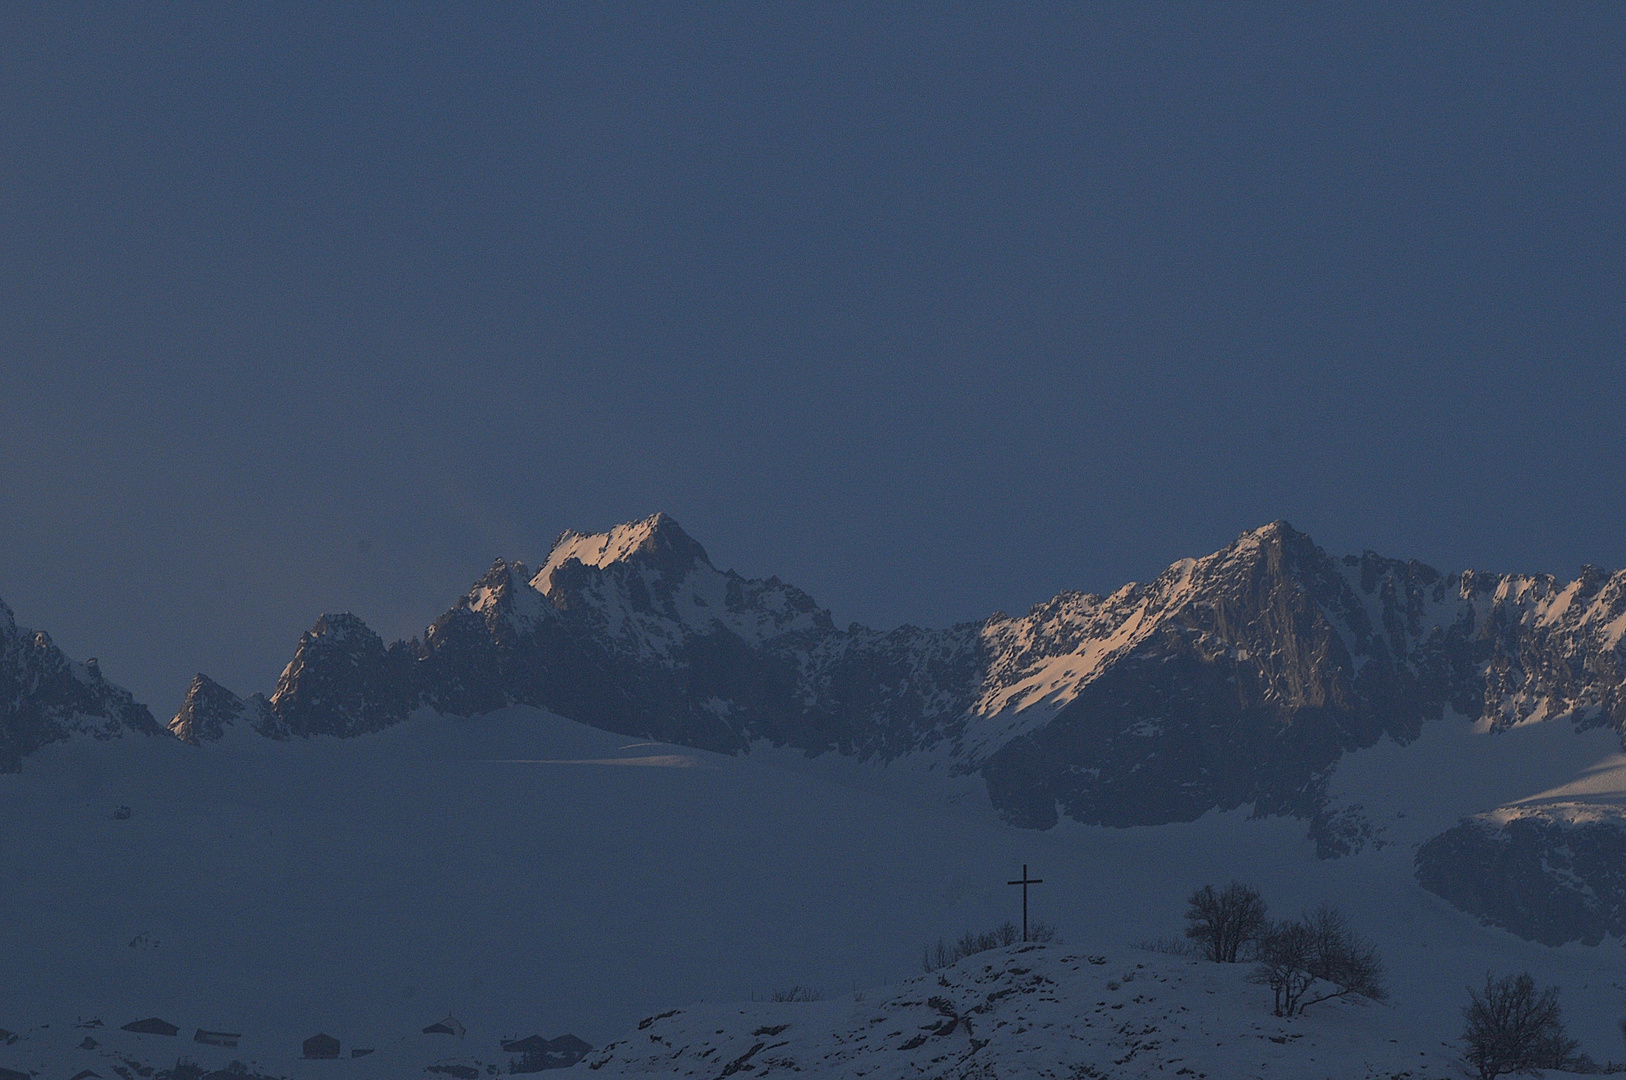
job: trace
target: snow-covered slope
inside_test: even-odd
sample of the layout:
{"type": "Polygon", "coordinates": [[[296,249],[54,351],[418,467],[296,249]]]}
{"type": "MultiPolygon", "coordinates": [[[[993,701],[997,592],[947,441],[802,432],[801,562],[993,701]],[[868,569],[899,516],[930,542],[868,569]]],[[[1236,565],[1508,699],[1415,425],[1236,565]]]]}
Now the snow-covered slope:
{"type": "Polygon", "coordinates": [[[1138,950],[1091,954],[1047,945],[1019,945],[974,955],[947,969],[880,990],[811,1003],[761,1003],[690,1006],[646,1018],[619,1040],[588,1056],[586,1067],[604,1076],[716,1077],[748,1072],[753,1077],[804,1075],[828,1078],[886,1077],[991,1080],[998,1078],[1228,1078],[1362,1080],[1464,1076],[1460,1050],[1391,1007],[1354,999],[1324,1003],[1291,1020],[1271,1017],[1269,989],[1247,982],[1248,965],[1215,964],[1138,950]]]}
{"type": "Polygon", "coordinates": [[[1413,1053],[1455,1036],[1464,989],[1490,970],[1521,970],[1562,985],[1573,1030],[1596,1058],[1620,1057],[1616,1022],[1626,1007],[1615,948],[1545,947],[1482,924],[1420,888],[1411,874],[1415,846],[1465,813],[1546,791],[1617,751],[1610,731],[1574,735],[1555,724],[1476,734],[1465,720],[1433,721],[1406,747],[1388,740],[1343,758],[1329,784],[1335,800],[1362,799],[1378,839],[1345,859],[1320,860],[1298,821],[1214,812],[1194,822],[1115,829],[1066,822],[1044,832],[1001,823],[974,777],[768,748],[735,757],[628,739],[521,706],[473,720],[422,715],[365,736],[272,740],[233,726],[221,740],[193,747],[174,739],[69,740],[46,746],[0,784],[0,1026],[23,1037],[0,1050],[0,1068],[68,1077],[88,1067],[113,1080],[71,1025],[98,1017],[109,1027],[156,1015],[184,1029],[181,1039],[138,1036],[146,1066],[235,1058],[270,1076],[391,1080],[434,1064],[505,1068],[500,1039],[572,1032],[602,1047],[655,1013],[705,1002],[742,1002],[797,984],[820,987],[830,1000],[915,975],[922,946],[1016,916],[1020,898],[1005,882],[1027,863],[1038,878],[1032,913],[1058,925],[1068,954],[1104,954],[1121,969],[1134,942],[1179,930],[1186,893],[1205,882],[1254,881],[1279,915],[1330,899],[1379,945],[1392,977],[1394,1015],[1413,1025],[1413,1053]],[[320,1031],[358,1048],[405,1046],[396,1057],[304,1063],[299,1044],[320,1031]],[[234,1055],[183,1041],[196,1029],[243,1033],[234,1055]],[[468,1030],[452,1049],[418,1033],[451,1012],[468,1030]]]}

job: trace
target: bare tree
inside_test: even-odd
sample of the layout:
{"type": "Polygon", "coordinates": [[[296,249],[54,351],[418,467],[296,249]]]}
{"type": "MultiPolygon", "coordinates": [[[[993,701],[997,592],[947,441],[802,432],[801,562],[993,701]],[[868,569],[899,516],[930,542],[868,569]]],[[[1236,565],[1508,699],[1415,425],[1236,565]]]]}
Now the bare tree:
{"type": "Polygon", "coordinates": [[[1537,991],[1531,974],[1525,972],[1496,979],[1487,973],[1483,994],[1470,990],[1470,1004],[1463,1009],[1465,1028],[1461,1040],[1467,1046],[1466,1059],[1476,1068],[1481,1080],[1490,1080],[1507,1073],[1528,1073],[1545,1068],[1561,1069],[1578,1064],[1578,1042],[1565,1036],[1556,986],[1537,991]]]}
{"type": "Polygon", "coordinates": [[[1207,959],[1217,962],[1235,963],[1243,946],[1256,939],[1266,923],[1266,907],[1257,889],[1233,880],[1223,891],[1217,891],[1211,884],[1195,890],[1188,899],[1187,926],[1186,935],[1198,943],[1207,959]]]}
{"type": "Polygon", "coordinates": [[[1254,973],[1255,980],[1270,985],[1275,995],[1275,1016],[1294,1016],[1315,1003],[1353,995],[1381,1001],[1388,995],[1383,982],[1383,968],[1375,947],[1357,936],[1339,911],[1325,905],[1297,919],[1268,924],[1259,936],[1257,947],[1259,966],[1254,973]]]}
{"type": "Polygon", "coordinates": [[[1255,980],[1269,985],[1274,993],[1274,1015],[1279,1016],[1293,1016],[1302,997],[1314,980],[1309,971],[1311,946],[1309,927],[1297,919],[1268,924],[1262,931],[1257,944],[1258,967],[1252,976],[1255,980]]]}

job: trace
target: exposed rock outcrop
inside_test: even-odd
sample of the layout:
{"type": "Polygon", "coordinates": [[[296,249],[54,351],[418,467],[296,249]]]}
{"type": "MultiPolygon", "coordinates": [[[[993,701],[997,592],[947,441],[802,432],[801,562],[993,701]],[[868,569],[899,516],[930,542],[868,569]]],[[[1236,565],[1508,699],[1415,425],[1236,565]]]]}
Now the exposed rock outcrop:
{"type": "Polygon", "coordinates": [[[0,601],[0,772],[19,771],[23,757],[47,744],[81,733],[104,740],[128,733],[157,734],[163,731],[146,708],[135,701],[129,692],[103,678],[95,658],[80,664],[70,661],[43,631],[38,632],[17,626],[12,611],[0,601]]]}
{"type": "Polygon", "coordinates": [[[1528,940],[1554,946],[1574,941],[1596,946],[1607,936],[1626,937],[1626,807],[1575,804],[1528,810],[1499,811],[1473,816],[1420,846],[1415,860],[1418,882],[1457,907],[1528,940]]]}
{"type": "Polygon", "coordinates": [[[257,694],[245,700],[201,673],[194,677],[181,708],[168,725],[170,732],[184,742],[194,745],[219,741],[235,727],[242,725],[260,735],[273,738],[288,738],[289,732],[263,695],[257,694]]]}

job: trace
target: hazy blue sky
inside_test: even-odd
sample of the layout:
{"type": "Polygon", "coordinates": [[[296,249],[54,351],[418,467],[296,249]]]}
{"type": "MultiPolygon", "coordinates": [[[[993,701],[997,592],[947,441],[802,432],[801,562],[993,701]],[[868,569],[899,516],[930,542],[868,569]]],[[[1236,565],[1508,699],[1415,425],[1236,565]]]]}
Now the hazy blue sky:
{"type": "Polygon", "coordinates": [[[1106,590],[1283,516],[1337,552],[1370,548],[1444,565],[1573,573],[1581,563],[1626,564],[1622,436],[1626,299],[1626,5],[1397,5],[423,6],[6,6],[0,36],[0,598],[168,716],[197,669],[243,692],[269,690],[300,634],[322,610],[353,609],[388,637],[417,632],[499,554],[540,561],[557,532],[670,511],[721,565],[799,583],[844,621],[941,623],[1026,607],[1064,587],[1106,590]]]}

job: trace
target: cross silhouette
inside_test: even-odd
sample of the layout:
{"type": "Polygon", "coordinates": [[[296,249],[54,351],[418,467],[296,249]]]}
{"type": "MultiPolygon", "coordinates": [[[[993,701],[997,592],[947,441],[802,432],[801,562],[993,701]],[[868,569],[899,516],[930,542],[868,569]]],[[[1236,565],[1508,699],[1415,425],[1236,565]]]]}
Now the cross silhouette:
{"type": "Polygon", "coordinates": [[[1022,876],[1020,880],[1007,881],[1008,885],[1021,885],[1023,890],[1023,914],[1022,931],[1024,944],[1028,939],[1028,885],[1042,883],[1042,879],[1029,879],[1027,864],[1023,864],[1022,876]]]}

